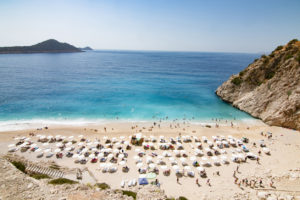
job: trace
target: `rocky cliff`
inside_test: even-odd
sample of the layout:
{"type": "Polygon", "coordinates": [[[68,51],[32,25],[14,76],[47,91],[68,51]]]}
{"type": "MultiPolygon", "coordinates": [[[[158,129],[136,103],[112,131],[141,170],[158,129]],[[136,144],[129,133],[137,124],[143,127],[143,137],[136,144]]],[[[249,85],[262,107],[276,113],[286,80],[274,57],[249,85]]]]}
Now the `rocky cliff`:
{"type": "Polygon", "coordinates": [[[294,39],[284,46],[279,46],[268,56],[262,54],[261,58],[257,59],[245,69],[238,74],[232,76],[216,90],[216,94],[225,101],[230,103],[237,108],[246,112],[257,118],[261,119],[266,123],[270,125],[279,126],[300,130],[300,41],[294,39]]]}

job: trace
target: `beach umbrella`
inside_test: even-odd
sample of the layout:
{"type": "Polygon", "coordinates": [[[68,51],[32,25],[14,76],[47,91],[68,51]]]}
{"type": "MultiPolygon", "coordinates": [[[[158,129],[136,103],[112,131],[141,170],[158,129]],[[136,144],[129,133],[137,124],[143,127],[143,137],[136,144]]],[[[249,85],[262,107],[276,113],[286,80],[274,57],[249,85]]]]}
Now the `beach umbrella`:
{"type": "Polygon", "coordinates": [[[82,151],[82,153],[84,153],[88,151],[87,147],[86,149],[85,147],[82,151]]]}
{"type": "Polygon", "coordinates": [[[178,170],[179,168],[179,166],[177,165],[175,165],[171,167],[175,170],[178,170]]]}
{"type": "Polygon", "coordinates": [[[34,143],[29,146],[32,148],[37,146],[38,145],[34,143]]]}
{"type": "Polygon", "coordinates": [[[79,154],[75,154],[71,157],[76,158],[80,157],[79,156],[79,154]]]}
{"type": "Polygon", "coordinates": [[[56,135],[55,138],[60,138],[62,136],[60,135],[56,135]]]}
{"type": "Polygon", "coordinates": [[[17,146],[14,144],[9,144],[8,146],[9,148],[17,146]]]}
{"type": "Polygon", "coordinates": [[[120,161],[119,164],[121,165],[125,165],[127,163],[124,161],[120,161]]]}
{"type": "Polygon", "coordinates": [[[182,157],[180,159],[181,162],[185,162],[186,160],[186,158],[182,157]]]}
{"type": "Polygon", "coordinates": [[[121,159],[124,158],[124,154],[119,154],[118,157],[119,158],[121,159]]]}
{"type": "Polygon", "coordinates": [[[39,149],[35,150],[35,152],[40,152],[41,150],[42,149],[39,149]]]}
{"type": "Polygon", "coordinates": [[[47,135],[47,139],[49,139],[49,140],[53,138],[53,136],[49,135],[48,137],[47,135]]]}
{"type": "Polygon", "coordinates": [[[77,137],[82,138],[83,138],[83,135],[80,135],[77,137]]]}
{"type": "Polygon", "coordinates": [[[101,143],[99,141],[95,141],[94,144],[97,145],[101,143]]]}
{"type": "Polygon", "coordinates": [[[166,165],[162,165],[161,168],[162,169],[164,170],[168,168],[167,167],[166,165]]]}
{"type": "Polygon", "coordinates": [[[96,152],[98,149],[94,147],[91,149],[91,151],[96,152]]]}
{"type": "Polygon", "coordinates": [[[109,159],[113,157],[113,154],[109,154],[107,157],[108,159],[109,157],[109,159]]]}
{"type": "Polygon", "coordinates": [[[138,160],[140,157],[136,155],[133,157],[135,160],[138,160]]]}
{"type": "Polygon", "coordinates": [[[66,151],[70,151],[71,149],[71,147],[69,147],[65,148],[66,151]]]}
{"type": "Polygon", "coordinates": [[[149,163],[149,168],[153,169],[157,166],[153,163],[151,163],[150,165],[149,163]]]}
{"type": "Polygon", "coordinates": [[[122,140],[125,139],[125,136],[120,136],[121,141],[122,140]]]}
{"type": "Polygon", "coordinates": [[[66,142],[66,146],[71,146],[72,144],[72,142],[68,142],[67,144],[66,142]]]}
{"type": "Polygon", "coordinates": [[[61,139],[64,139],[62,140],[66,139],[66,136],[61,136],[61,139]]]}
{"type": "Polygon", "coordinates": [[[54,152],[56,153],[61,152],[61,149],[55,149],[54,152]]]}
{"type": "Polygon", "coordinates": [[[136,151],[134,152],[140,152],[140,149],[138,148],[134,150],[136,151]]]}
{"type": "Polygon", "coordinates": [[[170,161],[174,161],[176,159],[174,157],[170,157],[169,159],[170,161]]]}
{"type": "Polygon", "coordinates": [[[106,140],[109,138],[107,136],[103,136],[103,139],[106,140]]]}
{"type": "Polygon", "coordinates": [[[74,136],[70,136],[67,138],[72,139],[74,138],[74,136]]]}
{"type": "Polygon", "coordinates": [[[79,142],[78,145],[79,146],[83,146],[83,142],[79,142]]]}
{"type": "Polygon", "coordinates": [[[129,141],[125,141],[124,144],[127,145],[129,144],[129,141]]]}
{"type": "Polygon", "coordinates": [[[84,159],[86,157],[83,155],[79,155],[78,158],[80,160],[84,159]]]}
{"type": "Polygon", "coordinates": [[[86,144],[88,145],[86,146],[90,146],[94,143],[90,142],[86,144]]]}
{"type": "Polygon", "coordinates": [[[195,158],[197,157],[194,156],[190,157],[191,162],[192,161],[195,161],[197,159],[195,158]]]}
{"type": "Polygon", "coordinates": [[[106,167],[106,163],[100,163],[99,167],[100,165],[100,168],[102,168],[106,167]]]}
{"type": "Polygon", "coordinates": [[[215,156],[214,155],[211,159],[215,161],[219,159],[215,156]]]}
{"type": "Polygon", "coordinates": [[[159,155],[158,154],[157,159],[161,160],[162,158],[163,160],[163,156],[159,155]]]}
{"type": "Polygon", "coordinates": [[[47,137],[43,135],[42,136],[41,134],[40,139],[45,139],[47,137]]]}
{"type": "Polygon", "coordinates": [[[113,151],[114,153],[118,153],[120,151],[118,149],[114,149],[113,151]]]}
{"type": "Polygon", "coordinates": [[[136,166],[139,168],[141,168],[143,165],[143,163],[138,163],[136,166]]]}
{"type": "Polygon", "coordinates": [[[196,169],[199,171],[204,171],[204,168],[202,167],[197,167],[196,169]]]}
{"type": "Polygon", "coordinates": [[[91,159],[95,158],[95,154],[91,154],[90,153],[89,158],[93,158],[91,159]]]}
{"type": "Polygon", "coordinates": [[[64,145],[60,142],[61,143],[57,143],[56,146],[59,147],[64,145]]]}
{"type": "Polygon", "coordinates": [[[183,154],[187,152],[185,150],[181,150],[179,151],[183,154]]]}
{"type": "Polygon", "coordinates": [[[41,145],[46,146],[50,145],[48,144],[50,143],[44,143],[41,145]]]}
{"type": "Polygon", "coordinates": [[[185,166],[184,169],[187,170],[191,170],[191,167],[189,166],[185,166]]]}
{"type": "Polygon", "coordinates": [[[51,149],[46,149],[45,148],[44,153],[47,153],[51,151],[51,149]]]}
{"type": "Polygon", "coordinates": [[[203,157],[201,158],[203,161],[207,161],[208,160],[207,157],[203,157]]]}
{"type": "Polygon", "coordinates": [[[15,140],[19,140],[21,138],[17,137],[15,138],[13,139],[15,140]]]}

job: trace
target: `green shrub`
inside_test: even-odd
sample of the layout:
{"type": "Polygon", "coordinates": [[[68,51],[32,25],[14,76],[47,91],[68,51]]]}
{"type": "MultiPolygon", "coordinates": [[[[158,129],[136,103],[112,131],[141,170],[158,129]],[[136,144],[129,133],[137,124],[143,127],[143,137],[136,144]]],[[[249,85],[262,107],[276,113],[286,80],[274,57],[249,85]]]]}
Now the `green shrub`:
{"type": "Polygon", "coordinates": [[[103,190],[110,189],[110,186],[108,184],[104,183],[96,183],[95,186],[103,190]]]}
{"type": "Polygon", "coordinates": [[[255,59],[254,62],[258,61],[260,59],[255,59]]]}
{"type": "Polygon", "coordinates": [[[287,60],[293,57],[293,55],[292,54],[288,54],[285,56],[285,60],[287,60]]]}
{"type": "Polygon", "coordinates": [[[33,178],[40,180],[41,179],[49,179],[50,177],[48,175],[44,174],[31,174],[30,176],[33,178]]]}
{"type": "Polygon", "coordinates": [[[242,83],[242,79],[239,78],[241,77],[236,77],[230,81],[232,82],[232,83],[238,86],[239,85],[242,83]]]}
{"type": "Polygon", "coordinates": [[[48,182],[50,184],[56,185],[67,184],[75,184],[79,182],[71,180],[70,179],[62,178],[56,178],[58,179],[54,179],[48,182]]]}
{"type": "Polygon", "coordinates": [[[260,57],[263,58],[264,58],[264,59],[268,57],[264,54],[260,57]]]}
{"type": "Polygon", "coordinates": [[[240,71],[242,72],[239,72],[239,76],[243,76],[244,75],[244,71],[240,71]]]}
{"type": "Polygon", "coordinates": [[[12,161],[11,163],[18,169],[24,173],[26,173],[26,170],[25,172],[26,168],[25,166],[22,162],[16,161],[12,161]]]}
{"type": "Polygon", "coordinates": [[[175,198],[171,197],[169,198],[165,199],[167,200],[175,200],[175,198]]]}
{"type": "Polygon", "coordinates": [[[130,191],[126,190],[122,190],[122,194],[125,195],[133,197],[133,199],[137,199],[136,198],[137,193],[130,191]]]}
{"type": "Polygon", "coordinates": [[[296,59],[300,65],[300,52],[299,52],[296,58],[296,59]]]}
{"type": "Polygon", "coordinates": [[[284,48],[283,47],[282,45],[278,46],[274,51],[278,51],[284,48]]]}
{"type": "Polygon", "coordinates": [[[292,93],[292,91],[290,89],[288,92],[287,90],[287,94],[289,97],[292,93]]]}
{"type": "Polygon", "coordinates": [[[268,70],[265,72],[265,77],[266,79],[270,79],[274,77],[275,73],[274,71],[268,70]]]}
{"type": "Polygon", "coordinates": [[[290,45],[295,43],[299,40],[295,39],[294,39],[290,41],[289,40],[288,45],[290,45]]]}
{"type": "Polygon", "coordinates": [[[185,197],[181,196],[177,199],[180,200],[189,200],[185,197]]]}

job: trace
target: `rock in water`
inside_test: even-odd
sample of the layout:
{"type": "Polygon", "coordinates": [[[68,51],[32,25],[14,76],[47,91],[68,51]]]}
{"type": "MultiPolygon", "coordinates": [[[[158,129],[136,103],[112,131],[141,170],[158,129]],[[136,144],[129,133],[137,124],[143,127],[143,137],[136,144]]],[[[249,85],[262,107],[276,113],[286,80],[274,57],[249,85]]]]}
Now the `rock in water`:
{"type": "Polygon", "coordinates": [[[294,39],[284,46],[279,46],[268,56],[264,55],[257,59],[245,69],[238,74],[232,76],[216,90],[216,94],[225,101],[230,103],[237,108],[246,112],[257,118],[261,119],[266,123],[270,125],[279,126],[300,130],[300,41],[294,39]]]}

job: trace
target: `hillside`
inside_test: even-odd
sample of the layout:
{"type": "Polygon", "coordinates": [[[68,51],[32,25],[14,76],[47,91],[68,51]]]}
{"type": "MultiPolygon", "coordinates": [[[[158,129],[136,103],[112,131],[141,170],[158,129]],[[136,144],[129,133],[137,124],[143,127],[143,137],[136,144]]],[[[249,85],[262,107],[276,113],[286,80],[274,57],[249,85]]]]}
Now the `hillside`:
{"type": "Polygon", "coordinates": [[[246,112],[257,118],[261,119],[267,124],[300,130],[300,43],[297,39],[290,41],[286,46],[279,46],[268,56],[264,55],[257,59],[245,69],[238,74],[232,76],[216,90],[216,94],[225,101],[230,103],[237,108],[246,112]]]}
{"type": "Polygon", "coordinates": [[[52,39],[30,46],[24,46],[4,47],[0,47],[0,54],[20,53],[56,53],[75,52],[81,52],[81,50],[72,45],[65,43],[58,42],[57,40],[52,39]]]}

